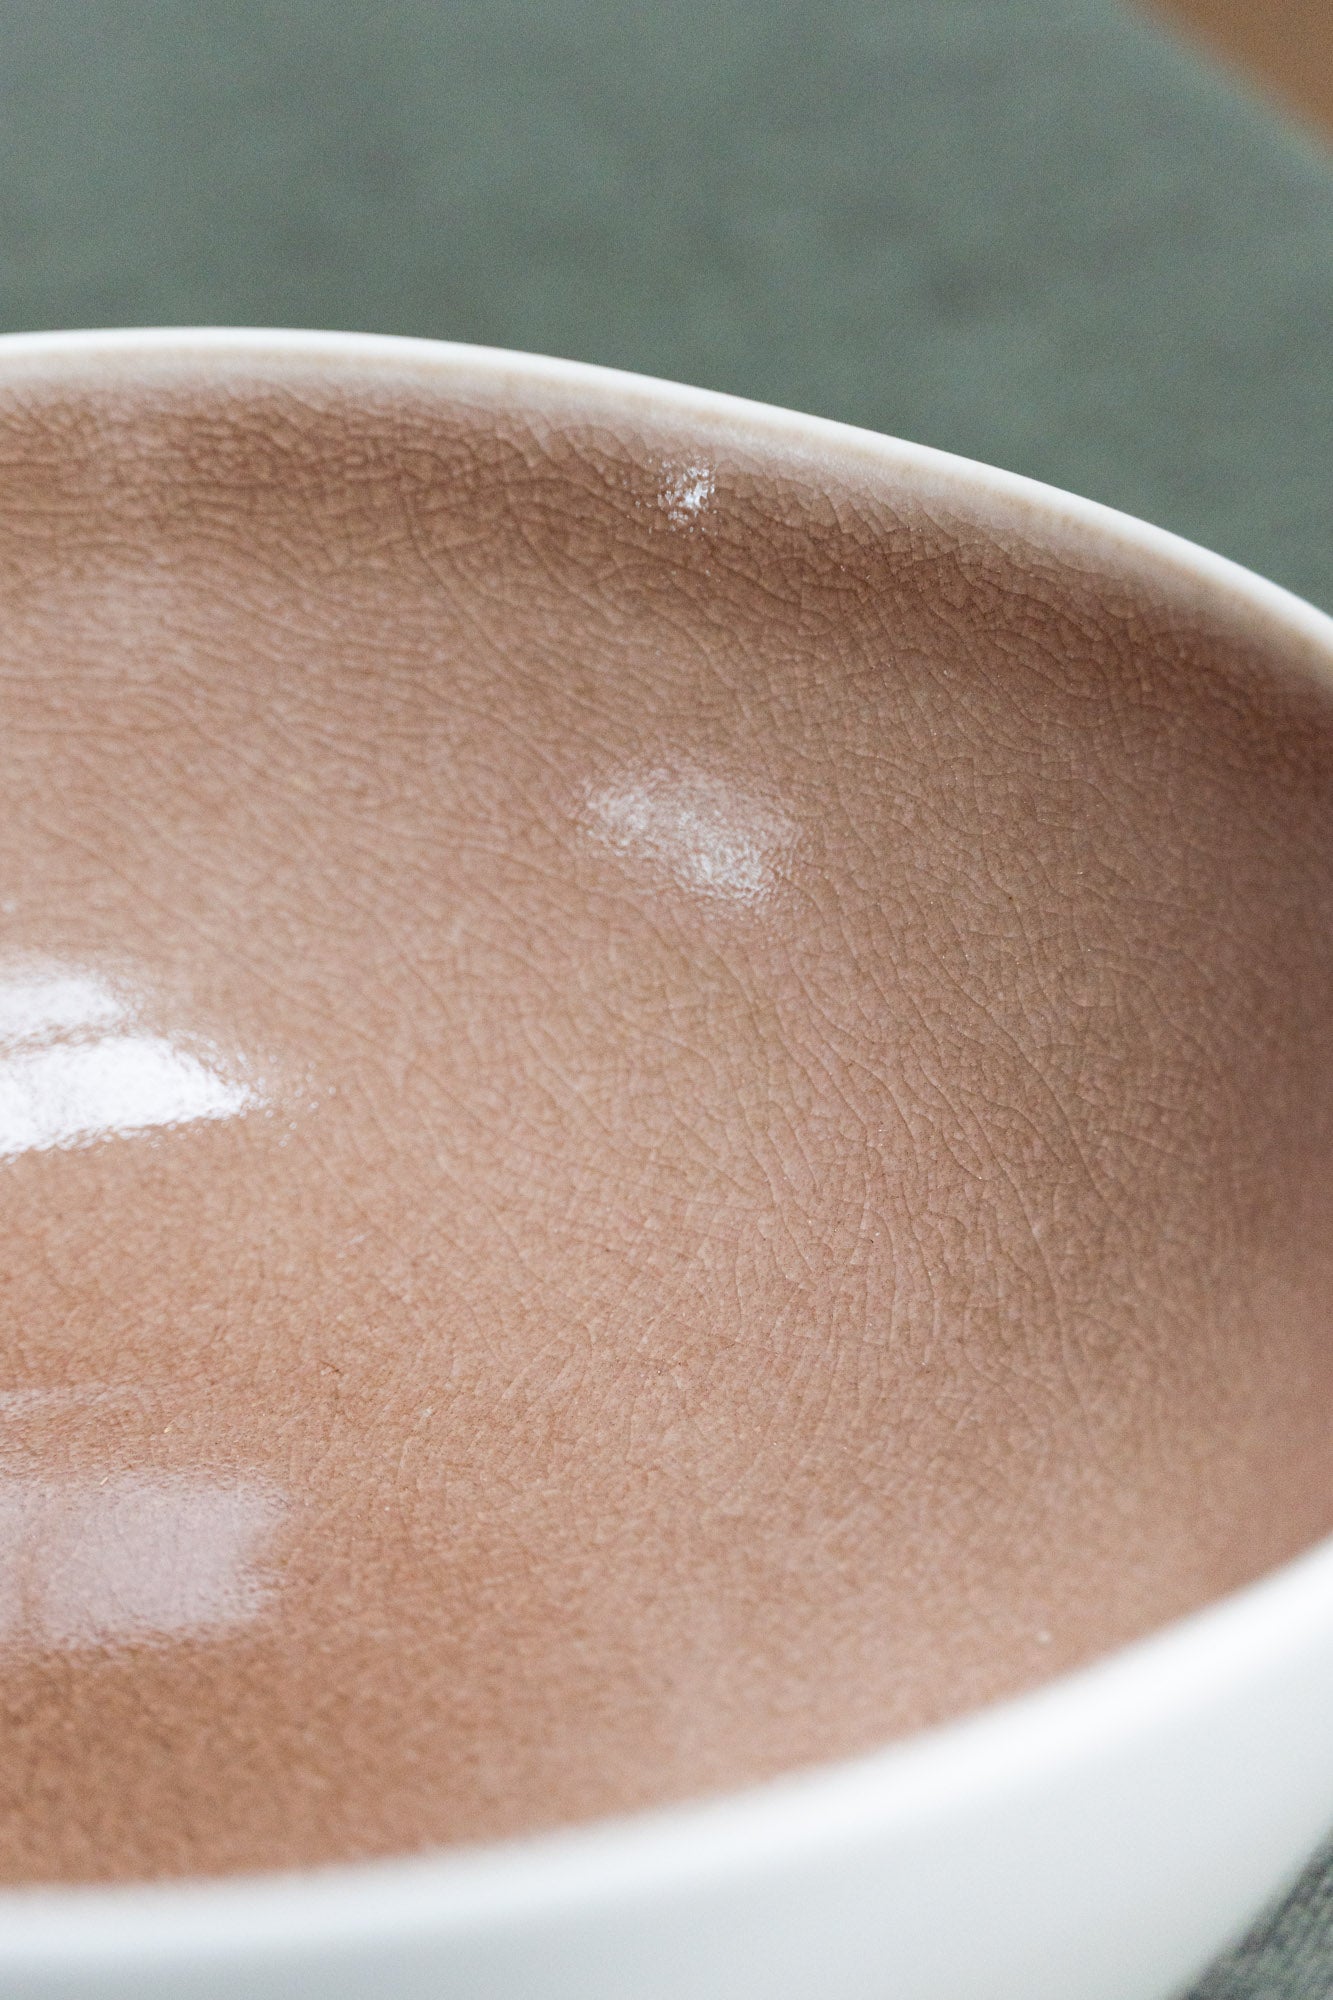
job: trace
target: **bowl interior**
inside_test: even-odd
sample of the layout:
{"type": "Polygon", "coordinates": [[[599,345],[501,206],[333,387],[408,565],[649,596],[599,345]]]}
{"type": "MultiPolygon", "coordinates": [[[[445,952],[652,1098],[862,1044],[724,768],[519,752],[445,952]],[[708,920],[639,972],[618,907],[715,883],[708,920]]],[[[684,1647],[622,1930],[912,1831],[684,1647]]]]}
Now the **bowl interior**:
{"type": "Polygon", "coordinates": [[[771,432],[741,408],[685,417],[622,385],[568,391],[496,368],[188,350],[0,370],[0,1577],[0,1880],[100,1879],[268,1868],[491,1837],[716,1790],[871,1746],[1063,1671],[1255,1577],[1333,1523],[1330,1153],[1333,1136],[1333,700],[1308,647],[1215,587],[969,478],[771,432]]]}

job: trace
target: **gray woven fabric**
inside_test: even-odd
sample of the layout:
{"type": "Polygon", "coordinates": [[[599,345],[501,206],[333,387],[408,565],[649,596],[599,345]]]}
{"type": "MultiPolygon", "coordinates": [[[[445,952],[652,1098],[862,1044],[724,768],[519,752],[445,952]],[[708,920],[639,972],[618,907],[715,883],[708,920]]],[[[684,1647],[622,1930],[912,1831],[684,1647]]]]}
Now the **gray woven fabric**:
{"type": "Polygon", "coordinates": [[[1333,1846],[1331,1842],[1312,1864],[1296,1890],[1196,1987],[1188,2000],[1325,2000],[1333,1991],[1333,1846]]]}
{"type": "MultiPolygon", "coordinates": [[[[1107,0],[380,0],[375,8],[318,0],[29,0],[0,21],[0,324],[8,328],[190,322],[352,327],[483,341],[590,359],[705,384],[896,432],[1034,474],[1180,530],[1333,607],[1333,169],[1313,144],[1107,0]]],[[[1281,1917],[1198,1989],[1207,2000],[1322,2000],[1333,1991],[1333,1871],[1314,1872],[1281,1917]]]]}
{"type": "Polygon", "coordinates": [[[744,393],[947,446],[1111,501],[1241,558],[1314,598],[1333,604],[1333,404],[1333,173],[1316,151],[1105,0],[380,0],[373,12],[333,0],[25,0],[0,25],[0,326],[252,321],[451,336],[597,360],[744,393]]]}

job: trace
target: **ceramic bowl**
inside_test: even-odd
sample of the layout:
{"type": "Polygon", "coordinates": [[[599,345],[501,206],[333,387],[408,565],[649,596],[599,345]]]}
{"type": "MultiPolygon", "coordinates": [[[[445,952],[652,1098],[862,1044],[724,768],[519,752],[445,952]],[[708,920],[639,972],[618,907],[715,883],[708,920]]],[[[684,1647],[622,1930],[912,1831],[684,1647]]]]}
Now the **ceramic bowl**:
{"type": "Polygon", "coordinates": [[[0,340],[0,1192],[10,1253],[0,1305],[0,1688],[7,1715],[0,1990],[111,2000],[467,1995],[469,2000],[962,2000],[1167,2000],[1289,1880],[1333,1814],[1333,1349],[1326,1324],[1333,1268],[1333,623],[1237,566],[1099,506],[935,451],[703,392],[550,360],[413,340],[191,329],[0,340]]]}

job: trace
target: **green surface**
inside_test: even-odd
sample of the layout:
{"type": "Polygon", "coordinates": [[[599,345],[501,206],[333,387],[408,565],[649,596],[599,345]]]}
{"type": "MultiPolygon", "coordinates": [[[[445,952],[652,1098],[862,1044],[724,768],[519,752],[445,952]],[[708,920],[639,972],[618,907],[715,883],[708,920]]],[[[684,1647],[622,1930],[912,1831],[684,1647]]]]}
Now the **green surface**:
{"type": "Polygon", "coordinates": [[[924,440],[1055,481],[1174,527],[1332,605],[1333,173],[1315,150],[1104,0],[385,0],[373,10],[311,0],[25,0],[0,26],[0,321],[7,328],[212,321],[350,327],[478,340],[616,364],[759,397],[924,440]]]}
{"type": "MultiPolygon", "coordinates": [[[[266,0],[27,0],[0,18],[0,326],[17,328],[191,322],[346,327],[474,340],[606,362],[771,400],[942,445],[1085,492],[1195,537],[1333,608],[1333,168],[1315,146],[1106,0],[428,0],[266,0]]],[[[1314,1873],[1277,1921],[1198,1990],[1208,2000],[1324,2000],[1333,1990],[1333,1870],[1314,1873]]]]}
{"type": "Polygon", "coordinates": [[[1232,1954],[1195,1988],[1187,2000],[1328,2000],[1333,1991],[1333,1842],[1312,1865],[1294,1893],[1232,1954]]]}

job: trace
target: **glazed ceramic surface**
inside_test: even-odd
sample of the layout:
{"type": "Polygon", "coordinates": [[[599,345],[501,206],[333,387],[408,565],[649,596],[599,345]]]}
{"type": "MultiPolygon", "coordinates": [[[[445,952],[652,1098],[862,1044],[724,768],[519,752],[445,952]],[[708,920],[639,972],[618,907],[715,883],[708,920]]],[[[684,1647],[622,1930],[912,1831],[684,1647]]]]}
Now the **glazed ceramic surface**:
{"type": "Polygon", "coordinates": [[[356,337],[183,332],[0,341],[0,1189],[8,1264],[0,1304],[1,1987],[36,1994],[900,1995],[1151,2000],[1194,1971],[1296,1866],[1333,1808],[1333,1616],[1329,1158],[1333,1145],[1333,627],[1232,566],[1086,504],[924,450],[686,390],[525,357],[356,337]]]}

